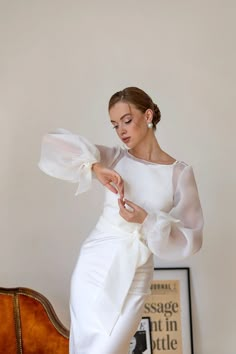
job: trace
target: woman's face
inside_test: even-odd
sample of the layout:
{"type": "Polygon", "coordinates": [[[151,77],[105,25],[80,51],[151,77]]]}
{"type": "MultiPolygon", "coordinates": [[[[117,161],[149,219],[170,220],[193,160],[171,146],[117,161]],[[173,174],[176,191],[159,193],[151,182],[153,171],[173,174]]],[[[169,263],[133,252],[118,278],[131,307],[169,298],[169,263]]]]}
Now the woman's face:
{"type": "Polygon", "coordinates": [[[110,116],[111,122],[113,126],[116,131],[118,136],[125,145],[130,149],[136,146],[142,142],[146,139],[149,129],[147,125],[149,121],[149,114],[153,111],[147,110],[144,114],[139,110],[132,104],[124,102],[117,102],[110,110],[110,116]]]}

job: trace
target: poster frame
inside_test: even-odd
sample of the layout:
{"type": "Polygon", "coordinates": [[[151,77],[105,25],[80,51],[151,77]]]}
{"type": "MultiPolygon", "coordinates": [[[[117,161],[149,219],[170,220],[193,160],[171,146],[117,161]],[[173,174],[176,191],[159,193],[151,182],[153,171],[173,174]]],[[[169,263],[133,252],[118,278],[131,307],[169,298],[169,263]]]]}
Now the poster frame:
{"type": "MultiPolygon", "coordinates": [[[[156,268],[155,266],[154,271],[153,280],[178,280],[180,285],[180,302],[181,324],[182,343],[183,349],[183,354],[194,354],[193,336],[192,317],[191,291],[190,282],[190,267],[174,267],[156,268]]],[[[143,317],[149,316],[152,321],[152,314],[148,314],[144,312],[143,317]]]]}

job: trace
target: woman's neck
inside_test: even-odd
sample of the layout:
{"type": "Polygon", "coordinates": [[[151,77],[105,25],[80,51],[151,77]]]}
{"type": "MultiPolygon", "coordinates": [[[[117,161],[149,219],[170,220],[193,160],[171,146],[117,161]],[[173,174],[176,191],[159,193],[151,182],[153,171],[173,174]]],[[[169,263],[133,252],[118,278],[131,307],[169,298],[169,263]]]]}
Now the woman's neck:
{"type": "Polygon", "coordinates": [[[167,164],[172,163],[176,160],[175,159],[162,150],[155,136],[154,134],[153,138],[149,139],[148,141],[142,142],[136,146],[130,149],[129,148],[129,153],[135,157],[144,160],[156,163],[160,163],[167,164]]]}
{"type": "Polygon", "coordinates": [[[129,153],[138,158],[149,161],[156,162],[159,158],[162,153],[162,149],[161,149],[157,140],[155,136],[152,137],[154,138],[147,140],[149,141],[142,142],[134,147],[130,149],[129,148],[129,153]]]}

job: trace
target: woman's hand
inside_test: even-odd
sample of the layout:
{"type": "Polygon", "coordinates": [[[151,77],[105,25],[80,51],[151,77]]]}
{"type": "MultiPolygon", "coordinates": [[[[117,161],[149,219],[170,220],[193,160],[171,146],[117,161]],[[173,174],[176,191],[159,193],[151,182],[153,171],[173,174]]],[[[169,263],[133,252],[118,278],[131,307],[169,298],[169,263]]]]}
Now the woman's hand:
{"type": "Polygon", "coordinates": [[[128,200],[122,200],[121,198],[117,200],[119,201],[118,202],[120,210],[120,214],[126,221],[134,223],[138,223],[142,224],[144,221],[147,215],[147,213],[145,210],[134,203],[128,200]],[[127,204],[128,208],[126,206],[127,204]]]}
{"type": "Polygon", "coordinates": [[[99,163],[95,163],[94,165],[93,163],[92,169],[94,172],[98,180],[107,188],[112,192],[116,194],[119,193],[121,199],[125,198],[124,197],[124,184],[123,180],[119,174],[115,171],[104,167],[103,165],[99,163]]]}

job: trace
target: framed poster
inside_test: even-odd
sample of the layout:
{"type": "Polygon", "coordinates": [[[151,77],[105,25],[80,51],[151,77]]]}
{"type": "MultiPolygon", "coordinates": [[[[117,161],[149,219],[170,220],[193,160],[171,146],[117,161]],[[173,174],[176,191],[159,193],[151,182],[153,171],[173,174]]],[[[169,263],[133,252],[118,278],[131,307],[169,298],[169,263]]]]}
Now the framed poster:
{"type": "Polygon", "coordinates": [[[151,324],[152,349],[154,354],[193,354],[192,324],[190,286],[190,273],[189,268],[154,268],[154,278],[151,284],[151,293],[147,298],[145,303],[143,316],[149,316],[151,324]]]}
{"type": "Polygon", "coordinates": [[[152,354],[151,337],[151,330],[150,326],[151,322],[149,317],[143,317],[141,321],[135,334],[131,340],[129,350],[129,354],[152,354]]]}

